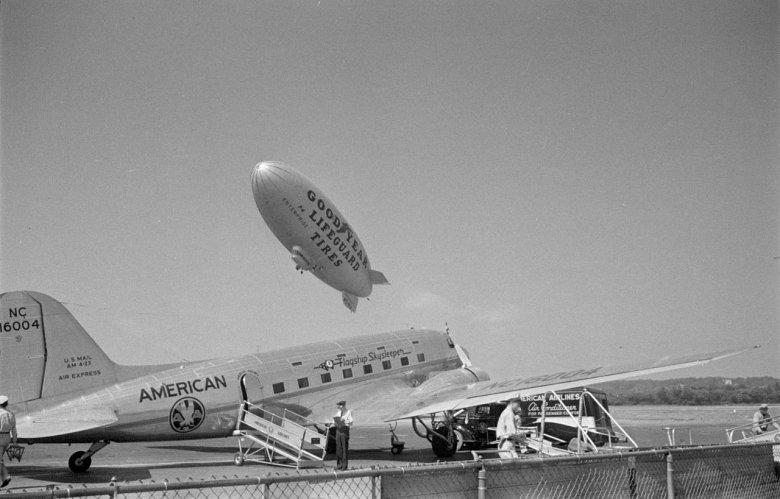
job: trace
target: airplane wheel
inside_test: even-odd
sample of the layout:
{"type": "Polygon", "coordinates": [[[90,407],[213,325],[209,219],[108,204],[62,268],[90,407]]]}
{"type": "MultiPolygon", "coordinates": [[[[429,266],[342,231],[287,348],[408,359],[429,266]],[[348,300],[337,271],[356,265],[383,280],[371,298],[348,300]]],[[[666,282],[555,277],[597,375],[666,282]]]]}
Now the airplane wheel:
{"type": "Polygon", "coordinates": [[[451,457],[455,454],[456,448],[456,442],[452,435],[449,427],[445,426],[440,427],[433,430],[447,440],[434,436],[431,441],[434,454],[438,457],[443,458],[451,457]]]}
{"type": "Polygon", "coordinates": [[[77,460],[81,458],[86,452],[84,451],[77,451],[70,456],[68,464],[71,471],[75,473],[82,473],[87,471],[91,465],[91,457],[88,457],[82,460],[80,464],[77,463],[77,460]]]}
{"type": "Polygon", "coordinates": [[[245,458],[243,454],[241,453],[236,453],[234,456],[234,464],[237,466],[242,466],[245,462],[245,458]]]}
{"type": "Polygon", "coordinates": [[[392,446],[391,449],[391,453],[394,455],[398,455],[402,453],[403,448],[399,446],[392,446]]]}
{"type": "Polygon", "coordinates": [[[464,437],[463,432],[457,429],[454,429],[453,432],[454,432],[455,442],[455,449],[456,451],[460,451],[463,447],[464,443],[464,437]]]}

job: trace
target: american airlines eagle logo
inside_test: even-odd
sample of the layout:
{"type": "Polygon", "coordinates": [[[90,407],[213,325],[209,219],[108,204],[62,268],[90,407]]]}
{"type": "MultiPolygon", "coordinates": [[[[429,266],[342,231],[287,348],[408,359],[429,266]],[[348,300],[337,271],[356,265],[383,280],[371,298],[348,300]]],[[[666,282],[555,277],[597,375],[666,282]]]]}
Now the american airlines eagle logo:
{"type": "Polygon", "coordinates": [[[321,369],[322,369],[326,371],[332,370],[334,367],[334,361],[332,360],[326,360],[319,365],[314,368],[321,369]]]}
{"type": "Polygon", "coordinates": [[[192,397],[185,397],[178,400],[172,407],[169,418],[170,425],[174,431],[181,433],[189,432],[198,428],[202,423],[205,418],[205,410],[203,404],[198,400],[192,397]]]}

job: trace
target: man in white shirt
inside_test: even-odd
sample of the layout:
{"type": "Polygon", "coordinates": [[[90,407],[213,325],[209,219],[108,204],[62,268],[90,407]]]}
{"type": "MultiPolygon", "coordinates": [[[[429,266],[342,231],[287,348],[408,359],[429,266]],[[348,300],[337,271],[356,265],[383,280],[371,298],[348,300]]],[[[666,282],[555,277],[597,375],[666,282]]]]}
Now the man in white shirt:
{"type": "Polygon", "coordinates": [[[5,487],[10,483],[11,479],[4,464],[4,456],[9,445],[13,442],[15,446],[17,443],[17,435],[15,414],[7,409],[8,401],[8,397],[4,395],[0,395],[0,480],[2,480],[0,487],[5,487]]]}
{"type": "Polygon", "coordinates": [[[759,408],[759,410],[755,412],[753,417],[752,434],[759,434],[770,431],[770,426],[780,431],[780,426],[774,420],[769,413],[767,404],[762,404],[759,408]]]}
{"type": "Polygon", "coordinates": [[[518,455],[515,449],[515,443],[521,440],[524,436],[519,433],[517,427],[515,419],[516,415],[519,415],[521,411],[519,399],[513,399],[507,406],[501,414],[498,420],[496,431],[499,441],[498,446],[500,458],[516,458],[518,455]]]}
{"type": "Polygon", "coordinates": [[[336,470],[346,470],[348,466],[348,458],[349,436],[350,428],[353,423],[353,419],[351,411],[346,408],[346,401],[339,401],[337,404],[337,411],[334,417],[334,421],[336,428],[336,451],[337,463],[336,470]]]}

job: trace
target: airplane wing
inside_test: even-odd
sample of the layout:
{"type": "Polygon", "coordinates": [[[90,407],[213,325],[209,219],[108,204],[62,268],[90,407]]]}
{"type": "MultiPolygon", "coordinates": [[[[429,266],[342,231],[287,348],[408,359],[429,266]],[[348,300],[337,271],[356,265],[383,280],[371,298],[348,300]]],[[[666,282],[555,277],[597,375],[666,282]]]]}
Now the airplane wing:
{"type": "Polygon", "coordinates": [[[59,436],[102,427],[118,421],[118,417],[112,409],[103,405],[90,405],[85,406],[58,408],[51,410],[39,411],[28,414],[21,414],[17,416],[17,431],[19,440],[35,439],[59,436]]]}
{"type": "Polygon", "coordinates": [[[638,376],[653,374],[671,370],[692,367],[746,352],[756,347],[674,358],[666,357],[654,362],[641,365],[636,364],[575,369],[534,376],[476,382],[442,389],[441,385],[428,388],[426,382],[413,391],[407,403],[402,405],[402,409],[386,421],[405,419],[484,404],[498,402],[541,393],[551,390],[560,390],[638,376]]]}

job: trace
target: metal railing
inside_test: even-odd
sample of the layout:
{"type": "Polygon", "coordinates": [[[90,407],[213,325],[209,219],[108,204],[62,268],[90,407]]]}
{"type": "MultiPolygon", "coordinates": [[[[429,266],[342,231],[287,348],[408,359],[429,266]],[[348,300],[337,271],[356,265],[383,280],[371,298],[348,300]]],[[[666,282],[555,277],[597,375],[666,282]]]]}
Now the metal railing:
{"type": "MultiPolygon", "coordinates": [[[[780,435],[780,430],[776,429],[762,432],[763,433],[753,433],[753,428],[758,425],[751,421],[751,422],[732,428],[726,429],[727,439],[730,444],[742,440],[763,440],[780,442],[780,438],[776,438],[780,435]],[[741,438],[735,441],[734,436],[734,432],[740,432],[741,438]]],[[[767,427],[780,424],[780,417],[770,417],[765,419],[762,421],[767,427]]]]}
{"type": "Polygon", "coordinates": [[[587,448],[597,451],[598,449],[589,434],[600,434],[607,437],[606,440],[608,448],[612,447],[612,441],[613,437],[621,435],[625,437],[631,444],[635,448],[639,447],[633,439],[612,415],[589,390],[583,388],[579,400],[578,415],[576,416],[572,413],[556,391],[552,390],[545,392],[542,399],[542,413],[540,427],[540,433],[542,441],[540,443],[540,451],[544,452],[544,439],[551,437],[545,434],[546,414],[548,399],[550,395],[555,398],[571,420],[573,420],[577,428],[577,453],[581,452],[580,446],[580,442],[584,440],[588,444],[587,448]],[[583,425],[583,420],[585,401],[588,397],[596,403],[606,417],[619,428],[620,433],[606,433],[600,432],[596,427],[592,428],[583,425]]]}
{"type": "Polygon", "coordinates": [[[326,451],[327,435],[316,430],[313,422],[287,409],[281,416],[245,401],[239,409],[239,419],[234,435],[238,437],[238,451],[234,459],[235,464],[241,465],[246,461],[264,462],[270,464],[288,465],[277,461],[278,456],[292,462],[297,468],[305,461],[321,464],[325,456],[326,451]],[[248,446],[242,445],[248,440],[248,446]]]}

